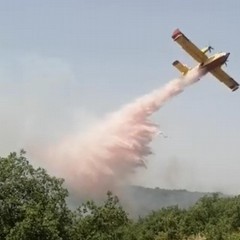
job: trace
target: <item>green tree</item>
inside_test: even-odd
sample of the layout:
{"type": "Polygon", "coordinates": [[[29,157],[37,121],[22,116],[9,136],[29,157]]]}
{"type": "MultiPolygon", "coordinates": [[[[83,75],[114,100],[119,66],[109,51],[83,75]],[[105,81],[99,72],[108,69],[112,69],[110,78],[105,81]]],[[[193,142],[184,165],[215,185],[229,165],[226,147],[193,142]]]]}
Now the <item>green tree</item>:
{"type": "Polygon", "coordinates": [[[163,208],[135,221],[129,219],[128,215],[121,206],[118,197],[109,192],[107,194],[107,198],[102,204],[98,204],[90,200],[83,204],[74,212],[70,211],[66,203],[68,192],[63,186],[63,179],[49,176],[45,170],[41,168],[35,169],[28,161],[25,156],[25,152],[21,151],[19,155],[15,153],[11,153],[8,157],[0,158],[0,240],[27,240],[31,239],[42,240],[132,240],[223,240],[235,240],[240,239],[240,196],[220,198],[218,194],[201,198],[195,205],[188,209],[181,209],[175,206],[163,208]]]}
{"type": "Polygon", "coordinates": [[[174,206],[172,207],[162,208],[161,210],[152,212],[149,216],[140,219],[138,223],[140,225],[139,228],[140,233],[139,234],[139,240],[151,240],[155,239],[174,240],[178,240],[182,239],[182,230],[181,232],[182,224],[182,220],[186,210],[182,210],[177,207],[178,206],[174,206]]]}
{"type": "Polygon", "coordinates": [[[40,168],[35,169],[29,163],[25,156],[25,152],[22,150],[18,156],[16,153],[11,153],[8,157],[0,158],[0,239],[16,240],[43,239],[51,240],[70,239],[70,231],[72,219],[71,213],[67,207],[65,200],[68,195],[68,191],[62,187],[63,181],[64,180],[49,176],[44,169],[40,168]]]}
{"type": "Polygon", "coordinates": [[[127,239],[127,234],[129,239],[135,239],[131,238],[127,228],[130,222],[126,213],[121,206],[117,197],[110,192],[107,192],[107,200],[103,204],[99,206],[95,203],[93,201],[89,201],[79,207],[76,213],[75,226],[73,230],[74,239],[85,240],[116,240],[127,239]]]}

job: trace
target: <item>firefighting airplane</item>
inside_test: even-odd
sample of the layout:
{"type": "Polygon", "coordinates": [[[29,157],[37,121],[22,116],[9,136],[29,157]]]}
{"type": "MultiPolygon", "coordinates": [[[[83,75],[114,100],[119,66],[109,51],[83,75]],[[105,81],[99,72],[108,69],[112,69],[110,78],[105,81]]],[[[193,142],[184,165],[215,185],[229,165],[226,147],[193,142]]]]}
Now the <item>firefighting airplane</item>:
{"type": "MultiPolygon", "coordinates": [[[[173,32],[172,36],[173,40],[177,42],[182,48],[198,62],[200,63],[199,66],[200,69],[205,70],[209,72],[228,87],[233,91],[237,90],[239,88],[239,84],[224,71],[220,68],[224,63],[225,65],[230,53],[220,52],[222,53],[217,53],[209,57],[205,54],[213,49],[211,46],[201,49],[200,49],[195,45],[178,29],[177,29],[173,32]]],[[[177,60],[172,63],[182,74],[182,75],[186,75],[187,73],[191,68],[188,68],[188,67],[177,60]]]]}

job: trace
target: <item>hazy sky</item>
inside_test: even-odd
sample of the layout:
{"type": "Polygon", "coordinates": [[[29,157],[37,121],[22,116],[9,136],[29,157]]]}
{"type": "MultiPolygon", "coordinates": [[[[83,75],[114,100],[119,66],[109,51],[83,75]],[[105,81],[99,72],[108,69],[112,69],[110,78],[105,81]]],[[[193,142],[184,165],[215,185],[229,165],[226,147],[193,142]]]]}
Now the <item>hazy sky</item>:
{"type": "MultiPolygon", "coordinates": [[[[196,64],[171,38],[172,31],[178,27],[194,42],[200,47],[210,44],[215,48],[214,52],[223,51],[231,52],[226,70],[234,78],[240,82],[240,55],[238,25],[240,18],[240,1],[236,0],[189,1],[169,0],[164,1],[150,0],[40,0],[10,0],[6,1],[0,0],[0,153],[2,157],[12,151],[17,151],[22,147],[31,152],[29,146],[56,141],[65,135],[88,127],[107,113],[117,110],[121,106],[177,77],[179,73],[170,64],[177,59],[191,66],[196,64]]],[[[211,76],[207,75],[202,80],[169,103],[152,118],[170,138],[166,139],[158,138],[153,143],[154,155],[149,160],[148,170],[141,170],[136,178],[135,183],[153,187],[182,188],[205,191],[217,190],[232,193],[239,193],[240,185],[240,154],[238,150],[240,137],[240,91],[232,92],[211,76]]]]}

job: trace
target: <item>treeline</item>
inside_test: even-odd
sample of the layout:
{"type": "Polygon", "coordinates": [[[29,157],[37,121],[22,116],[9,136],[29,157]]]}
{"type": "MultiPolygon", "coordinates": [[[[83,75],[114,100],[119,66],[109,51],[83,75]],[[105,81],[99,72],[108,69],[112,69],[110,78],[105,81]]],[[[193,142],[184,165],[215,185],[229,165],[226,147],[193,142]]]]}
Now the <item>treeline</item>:
{"type": "Polygon", "coordinates": [[[126,211],[122,208],[118,198],[110,192],[107,193],[105,202],[99,205],[93,201],[89,201],[81,205],[74,211],[69,208],[66,202],[68,195],[68,191],[63,186],[63,180],[49,176],[45,170],[40,168],[35,169],[26,159],[24,151],[21,151],[19,155],[15,153],[11,153],[8,157],[0,158],[0,240],[54,240],[181,240],[185,239],[192,240],[202,239],[217,240],[240,240],[240,196],[223,198],[216,194],[203,197],[193,206],[187,209],[181,209],[176,206],[164,208],[153,212],[147,216],[134,220],[130,218],[126,211]]]}

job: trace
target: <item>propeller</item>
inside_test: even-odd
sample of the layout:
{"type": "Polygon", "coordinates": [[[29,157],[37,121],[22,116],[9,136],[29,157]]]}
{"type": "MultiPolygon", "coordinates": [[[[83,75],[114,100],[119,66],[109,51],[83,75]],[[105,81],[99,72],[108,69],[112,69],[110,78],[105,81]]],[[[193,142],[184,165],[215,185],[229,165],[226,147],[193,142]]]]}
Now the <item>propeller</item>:
{"type": "Polygon", "coordinates": [[[212,49],[213,50],[215,49],[213,47],[209,45],[208,48],[209,53],[211,53],[212,49]]]}
{"type": "Polygon", "coordinates": [[[227,66],[228,59],[227,59],[224,64],[225,64],[226,68],[227,66]]]}
{"type": "Polygon", "coordinates": [[[202,49],[202,52],[206,54],[207,52],[211,53],[212,49],[213,51],[214,49],[209,43],[208,46],[202,49]]]}

